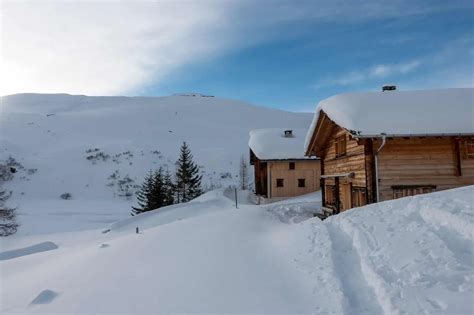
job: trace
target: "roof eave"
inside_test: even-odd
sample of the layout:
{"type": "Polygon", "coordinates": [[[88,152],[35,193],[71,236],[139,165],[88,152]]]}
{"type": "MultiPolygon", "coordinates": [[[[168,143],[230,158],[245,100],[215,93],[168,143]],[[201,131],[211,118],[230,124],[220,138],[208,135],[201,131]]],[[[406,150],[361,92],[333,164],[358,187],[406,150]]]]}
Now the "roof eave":
{"type": "Polygon", "coordinates": [[[353,137],[362,139],[366,138],[379,138],[383,136],[388,137],[443,137],[464,136],[474,136],[474,133],[436,133],[408,134],[388,134],[384,133],[368,135],[360,134],[356,134],[352,133],[353,137]]]}
{"type": "Polygon", "coordinates": [[[263,162],[280,161],[313,161],[320,160],[320,158],[316,157],[308,157],[304,158],[292,158],[274,159],[260,159],[259,157],[259,160],[263,162]]]}

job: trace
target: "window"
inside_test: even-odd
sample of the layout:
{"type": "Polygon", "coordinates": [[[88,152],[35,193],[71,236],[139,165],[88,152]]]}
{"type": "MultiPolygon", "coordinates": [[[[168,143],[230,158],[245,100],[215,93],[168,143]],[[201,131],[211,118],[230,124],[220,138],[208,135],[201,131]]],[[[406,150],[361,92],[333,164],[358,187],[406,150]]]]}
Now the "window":
{"type": "Polygon", "coordinates": [[[464,150],[463,150],[464,152],[463,157],[466,159],[474,159],[474,140],[472,139],[467,139],[469,140],[465,140],[463,144],[464,150]]]}
{"type": "Polygon", "coordinates": [[[337,138],[336,137],[335,144],[335,148],[336,158],[338,157],[345,156],[346,154],[346,136],[344,135],[337,138]]]}
{"type": "Polygon", "coordinates": [[[300,178],[299,180],[298,178],[298,187],[302,188],[307,186],[305,184],[305,180],[304,178],[300,178]]]}
{"type": "Polygon", "coordinates": [[[325,204],[331,206],[335,206],[336,204],[336,186],[332,185],[326,185],[325,188],[325,204]]]}
{"type": "Polygon", "coordinates": [[[294,170],[295,168],[295,162],[290,162],[289,164],[289,168],[290,170],[294,170]]]}
{"type": "Polygon", "coordinates": [[[284,187],[284,179],[279,179],[281,178],[277,179],[276,180],[276,187],[284,187]]]}
{"type": "Polygon", "coordinates": [[[352,203],[352,207],[358,207],[363,206],[367,204],[366,193],[366,188],[360,187],[353,187],[352,190],[351,195],[352,203]]]}
{"type": "Polygon", "coordinates": [[[393,198],[395,199],[404,197],[408,196],[412,196],[420,194],[429,193],[436,191],[436,186],[430,185],[421,185],[419,186],[392,186],[393,192],[393,198]]]}

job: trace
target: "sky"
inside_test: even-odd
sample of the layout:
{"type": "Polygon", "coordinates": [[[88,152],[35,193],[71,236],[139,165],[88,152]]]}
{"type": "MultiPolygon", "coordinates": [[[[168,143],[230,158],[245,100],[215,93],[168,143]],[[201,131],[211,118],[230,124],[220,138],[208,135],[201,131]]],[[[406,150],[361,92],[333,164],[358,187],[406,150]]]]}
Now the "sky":
{"type": "Polygon", "coordinates": [[[394,84],[401,90],[474,86],[474,1],[437,1],[395,0],[387,1],[295,0],[291,1],[267,0],[107,1],[52,1],[0,1],[0,40],[1,48],[0,75],[0,95],[19,93],[63,93],[93,95],[161,96],[184,92],[194,92],[241,100],[255,104],[295,111],[312,111],[320,100],[335,94],[359,91],[379,91],[384,84],[394,84]]]}

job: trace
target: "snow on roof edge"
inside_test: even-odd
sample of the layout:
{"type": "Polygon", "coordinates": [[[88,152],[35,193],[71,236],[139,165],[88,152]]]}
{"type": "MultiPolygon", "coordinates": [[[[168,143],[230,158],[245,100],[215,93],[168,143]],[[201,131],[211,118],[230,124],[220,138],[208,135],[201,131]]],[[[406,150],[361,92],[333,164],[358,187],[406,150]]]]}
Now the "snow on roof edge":
{"type": "Polygon", "coordinates": [[[308,160],[317,159],[314,157],[305,156],[303,149],[304,147],[304,138],[307,132],[307,129],[295,128],[269,128],[265,129],[254,129],[249,132],[249,140],[248,145],[252,151],[259,160],[308,160]],[[284,130],[293,130],[293,137],[284,137],[284,130]]]}
{"type": "Polygon", "coordinates": [[[379,92],[367,92],[345,93],[332,96],[319,102],[311,124],[307,133],[304,146],[305,154],[307,154],[311,140],[317,124],[321,111],[325,112],[329,118],[342,127],[359,133],[356,137],[377,137],[383,133],[393,136],[429,136],[470,135],[474,134],[474,124],[472,119],[474,115],[474,88],[451,88],[447,89],[418,90],[379,92]],[[367,119],[368,114],[360,115],[361,109],[371,109],[371,118],[367,119]],[[372,121],[381,121],[378,126],[371,128],[372,121]],[[452,123],[446,125],[446,120],[452,123]]]}

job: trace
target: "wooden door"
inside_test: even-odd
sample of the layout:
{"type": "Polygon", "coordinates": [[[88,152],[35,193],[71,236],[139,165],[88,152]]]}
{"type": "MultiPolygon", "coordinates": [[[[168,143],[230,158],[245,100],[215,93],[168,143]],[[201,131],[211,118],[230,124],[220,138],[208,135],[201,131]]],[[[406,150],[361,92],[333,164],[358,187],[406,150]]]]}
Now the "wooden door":
{"type": "Polygon", "coordinates": [[[352,207],[351,196],[351,184],[349,183],[341,183],[340,186],[340,210],[341,212],[351,208],[352,207]]]}

